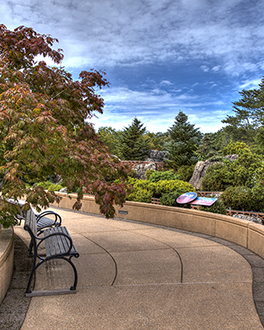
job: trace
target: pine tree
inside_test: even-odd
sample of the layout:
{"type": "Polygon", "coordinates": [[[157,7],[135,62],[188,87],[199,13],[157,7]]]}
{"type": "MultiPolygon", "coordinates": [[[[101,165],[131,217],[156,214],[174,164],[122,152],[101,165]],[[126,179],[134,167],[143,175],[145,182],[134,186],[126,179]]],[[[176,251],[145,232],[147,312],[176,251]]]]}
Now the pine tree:
{"type": "Polygon", "coordinates": [[[197,150],[199,160],[206,160],[210,158],[218,155],[218,152],[215,145],[215,133],[205,133],[203,137],[202,141],[198,149],[197,150]]]}
{"type": "Polygon", "coordinates": [[[236,114],[233,116],[228,116],[221,122],[228,125],[224,129],[229,135],[234,142],[239,141],[246,143],[250,146],[255,143],[255,136],[258,129],[263,126],[264,122],[264,76],[262,79],[258,89],[244,90],[240,91],[241,98],[239,101],[233,102],[233,112],[236,114]]]}
{"type": "Polygon", "coordinates": [[[143,123],[135,117],[132,123],[129,127],[125,127],[125,128],[121,135],[118,148],[119,150],[119,156],[124,160],[143,160],[149,152],[149,147],[148,140],[144,139],[143,136],[145,134],[146,130],[143,123]]]}
{"type": "Polygon", "coordinates": [[[170,165],[176,169],[183,165],[191,165],[196,163],[198,159],[195,153],[202,137],[202,135],[198,128],[194,128],[195,125],[190,124],[188,121],[188,117],[180,110],[178,114],[175,118],[175,121],[172,127],[168,130],[171,140],[167,145],[166,149],[167,149],[169,157],[172,160],[169,161],[170,165]]]}

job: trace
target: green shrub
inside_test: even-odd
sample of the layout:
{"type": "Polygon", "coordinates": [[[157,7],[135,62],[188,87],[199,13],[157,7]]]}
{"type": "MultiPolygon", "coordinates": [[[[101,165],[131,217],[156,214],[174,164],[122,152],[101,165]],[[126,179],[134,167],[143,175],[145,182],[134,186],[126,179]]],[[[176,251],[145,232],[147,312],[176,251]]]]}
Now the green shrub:
{"type": "Polygon", "coordinates": [[[46,182],[41,182],[37,184],[37,186],[41,186],[42,187],[46,190],[53,191],[58,191],[63,188],[63,186],[59,184],[55,184],[49,181],[44,181],[46,182]]]}
{"type": "Polygon", "coordinates": [[[207,191],[223,191],[228,187],[232,185],[232,183],[230,179],[230,173],[226,167],[226,165],[222,163],[217,163],[213,165],[212,165],[207,169],[206,174],[203,179],[202,182],[201,186],[202,190],[207,191]]]}
{"type": "Polygon", "coordinates": [[[141,189],[141,190],[143,189],[148,191],[152,191],[150,192],[154,193],[156,188],[156,184],[153,182],[151,182],[147,180],[134,179],[133,183],[130,183],[133,185],[134,189],[141,189]]]}
{"type": "Polygon", "coordinates": [[[234,187],[230,187],[226,189],[220,197],[223,203],[228,207],[229,207],[234,210],[243,210],[250,211],[254,209],[254,204],[255,204],[253,196],[251,189],[245,186],[238,186],[234,187]]]}
{"type": "Polygon", "coordinates": [[[243,142],[235,142],[235,144],[232,140],[223,150],[223,155],[225,156],[227,155],[238,154],[238,155],[245,150],[250,151],[249,147],[243,142]]]}
{"type": "Polygon", "coordinates": [[[179,174],[179,179],[187,182],[191,179],[194,169],[195,165],[185,165],[181,166],[177,171],[178,176],[179,174]]]}
{"type": "Polygon", "coordinates": [[[172,205],[174,200],[180,195],[187,192],[195,191],[194,187],[188,183],[180,180],[167,180],[156,182],[151,182],[147,180],[142,180],[130,178],[129,183],[133,185],[133,192],[127,196],[127,200],[134,201],[150,203],[152,197],[164,197],[161,199],[161,203],[165,203],[162,205],[172,205]],[[162,196],[168,193],[174,193],[167,196],[162,196]],[[166,200],[171,200],[170,202],[166,200]]]}
{"type": "Polygon", "coordinates": [[[46,190],[48,190],[48,188],[51,184],[51,182],[49,181],[44,181],[46,182],[41,182],[37,183],[37,186],[41,186],[42,187],[46,190]]]}
{"type": "Polygon", "coordinates": [[[145,189],[135,189],[127,198],[127,200],[132,201],[138,202],[151,203],[151,201],[153,194],[152,192],[145,189]]]}
{"type": "Polygon", "coordinates": [[[233,144],[231,143],[225,152],[236,151],[239,155],[238,159],[231,161],[227,159],[223,159],[222,162],[211,166],[207,169],[206,174],[202,182],[202,190],[213,191],[223,191],[230,186],[234,187],[241,186],[246,186],[252,189],[256,184],[256,182],[262,181],[264,177],[263,176],[264,170],[263,161],[263,157],[260,155],[252,153],[248,147],[244,144],[239,142],[240,143],[233,144]]]}
{"type": "Polygon", "coordinates": [[[171,192],[179,190],[179,189],[184,191],[185,192],[195,192],[195,188],[190,184],[184,181],[180,180],[163,180],[165,181],[160,181],[156,183],[156,187],[155,192],[156,196],[158,197],[164,194],[165,193],[171,192]]]}
{"type": "Polygon", "coordinates": [[[64,187],[62,185],[58,184],[56,184],[52,183],[48,188],[49,191],[59,191],[64,187]]]}
{"type": "Polygon", "coordinates": [[[155,172],[155,170],[149,169],[147,171],[146,169],[145,175],[147,180],[149,180],[149,179],[151,175],[151,174],[155,172]]]}
{"type": "Polygon", "coordinates": [[[155,190],[155,183],[150,182],[147,180],[141,180],[133,178],[129,178],[129,184],[133,185],[133,190],[131,194],[127,195],[127,200],[132,201],[142,202],[151,203],[151,199],[154,194],[155,190]]]}
{"type": "Polygon", "coordinates": [[[253,195],[254,207],[254,211],[260,212],[264,212],[264,183],[263,181],[259,181],[251,190],[253,195]]]}
{"type": "Polygon", "coordinates": [[[219,199],[217,199],[212,206],[201,206],[199,209],[202,211],[210,212],[215,213],[222,214],[226,214],[226,207],[223,202],[219,199]]]}
{"type": "Polygon", "coordinates": [[[149,180],[151,182],[155,182],[167,180],[175,180],[179,179],[180,176],[177,174],[172,171],[174,170],[170,170],[168,171],[155,171],[150,175],[149,180]]]}
{"type": "Polygon", "coordinates": [[[160,203],[161,205],[172,206],[182,206],[176,202],[176,200],[178,197],[188,191],[184,190],[185,189],[177,189],[176,191],[168,192],[169,193],[164,193],[160,198],[160,203]]]}

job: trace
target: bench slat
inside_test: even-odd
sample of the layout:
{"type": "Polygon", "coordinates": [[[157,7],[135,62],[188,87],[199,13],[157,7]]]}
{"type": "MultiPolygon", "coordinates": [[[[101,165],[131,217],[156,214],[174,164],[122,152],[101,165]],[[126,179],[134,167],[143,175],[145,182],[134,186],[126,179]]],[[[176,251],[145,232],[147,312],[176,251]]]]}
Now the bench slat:
{"type": "MultiPolygon", "coordinates": [[[[70,247],[70,242],[66,237],[62,237],[63,244],[65,249],[68,250],[70,247]]],[[[73,253],[77,252],[76,248],[73,242],[72,241],[72,245],[71,252],[73,253]]],[[[69,236],[70,236],[68,231],[66,227],[63,227],[62,230],[62,232],[68,235],[69,236]]]]}
{"type": "MultiPolygon", "coordinates": [[[[63,254],[67,253],[70,247],[70,242],[68,238],[62,235],[55,235],[45,239],[46,251],[46,256],[50,256],[58,254],[63,254]]],[[[63,233],[67,235],[71,238],[68,231],[66,227],[62,226],[60,227],[54,227],[47,229],[44,230],[44,237],[46,237],[51,234],[54,233],[63,233]]],[[[72,243],[72,247],[70,252],[69,253],[70,255],[74,255],[78,254],[78,252],[74,243],[72,243]]]]}
{"type": "Polygon", "coordinates": [[[42,219],[41,217],[37,223],[38,230],[42,228],[54,226],[58,226],[60,224],[56,222],[51,219],[46,217],[42,217],[42,219]]]}
{"type": "MultiPolygon", "coordinates": [[[[60,237],[59,235],[55,235],[50,238],[53,244],[54,249],[55,253],[53,254],[60,254],[62,253],[60,247],[60,237]]],[[[51,228],[51,232],[54,233],[59,232],[54,230],[56,229],[52,228],[51,228]]]]}
{"type": "MultiPolygon", "coordinates": [[[[60,235],[62,236],[57,235],[56,237],[57,239],[57,244],[58,244],[57,246],[59,253],[66,253],[69,249],[66,248],[65,250],[65,246],[64,242],[65,238],[67,240],[64,236],[60,235]]],[[[63,232],[63,228],[61,228],[57,231],[59,232],[63,232]]]]}
{"type": "MultiPolygon", "coordinates": [[[[61,250],[64,251],[68,251],[70,246],[70,244],[69,246],[70,242],[66,237],[62,236],[60,237],[61,239],[61,250]]],[[[60,231],[61,232],[68,235],[69,237],[69,234],[66,228],[67,227],[62,227],[60,231]]]]}
{"type": "MultiPolygon", "coordinates": [[[[52,237],[45,239],[46,253],[47,256],[50,256],[58,254],[59,252],[56,251],[56,244],[55,240],[56,238],[57,237],[53,236],[52,237]]],[[[44,232],[44,237],[47,237],[49,234],[54,233],[53,228],[49,228],[51,229],[46,229],[44,232]]]]}

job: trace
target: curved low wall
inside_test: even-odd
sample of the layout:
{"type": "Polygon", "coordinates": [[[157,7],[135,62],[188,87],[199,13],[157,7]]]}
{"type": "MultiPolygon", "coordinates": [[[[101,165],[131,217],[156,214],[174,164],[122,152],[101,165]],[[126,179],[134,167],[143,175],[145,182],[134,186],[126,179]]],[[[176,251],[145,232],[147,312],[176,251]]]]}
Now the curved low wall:
{"type": "MultiPolygon", "coordinates": [[[[116,218],[126,219],[150,223],[188,231],[201,233],[220,238],[233,242],[246,248],[254,252],[264,259],[264,226],[248,221],[231,217],[229,216],[189,209],[165,206],[159,205],[126,201],[123,208],[116,207],[116,218]]],[[[94,197],[86,194],[82,202],[82,212],[94,214],[100,214],[98,205],[94,201],[94,197]]],[[[62,198],[59,204],[55,203],[52,205],[63,208],[71,209],[76,200],[76,194],[70,194],[70,199],[67,194],[57,193],[62,198]]]]}
{"type": "Polygon", "coordinates": [[[14,238],[13,229],[1,229],[0,227],[0,305],[4,298],[8,289],[12,276],[13,271],[14,251],[14,238]]]}

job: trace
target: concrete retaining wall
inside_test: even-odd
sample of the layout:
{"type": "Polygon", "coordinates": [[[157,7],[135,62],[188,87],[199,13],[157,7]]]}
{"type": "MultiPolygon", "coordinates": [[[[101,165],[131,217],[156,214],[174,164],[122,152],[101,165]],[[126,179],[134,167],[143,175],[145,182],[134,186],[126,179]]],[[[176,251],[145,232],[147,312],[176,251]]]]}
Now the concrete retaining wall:
{"type": "Polygon", "coordinates": [[[0,305],[5,296],[11,280],[13,271],[14,251],[14,238],[13,229],[1,229],[0,227],[0,305]]]}
{"type": "MultiPolygon", "coordinates": [[[[133,202],[127,201],[123,208],[116,207],[116,218],[126,219],[150,223],[179,229],[206,234],[224,239],[233,242],[246,248],[254,252],[264,258],[264,226],[247,221],[223,215],[183,208],[171,207],[153,204],[133,202]]],[[[81,211],[93,214],[100,214],[98,205],[94,201],[94,197],[88,195],[83,198],[81,211]]],[[[71,200],[66,194],[58,193],[62,198],[59,204],[54,204],[54,206],[71,209],[76,200],[76,194],[70,194],[71,200]]]]}

